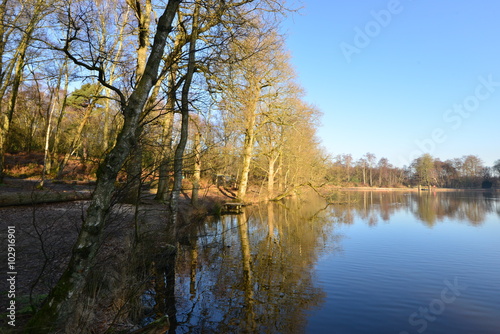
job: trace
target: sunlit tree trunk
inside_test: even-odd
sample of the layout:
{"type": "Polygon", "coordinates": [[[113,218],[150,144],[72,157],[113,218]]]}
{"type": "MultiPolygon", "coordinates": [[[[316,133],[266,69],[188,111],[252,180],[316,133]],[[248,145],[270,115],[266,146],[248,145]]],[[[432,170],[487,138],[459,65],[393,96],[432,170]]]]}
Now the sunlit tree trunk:
{"type": "Polygon", "coordinates": [[[167,99],[165,107],[166,113],[163,121],[161,142],[159,172],[159,180],[155,200],[167,201],[169,193],[169,184],[172,160],[173,129],[174,117],[176,106],[178,85],[177,80],[177,73],[179,66],[177,60],[180,56],[183,46],[187,43],[186,36],[183,34],[178,33],[175,37],[173,50],[166,61],[166,67],[164,71],[167,76],[167,99]]]}
{"type": "Polygon", "coordinates": [[[201,173],[201,152],[200,133],[196,131],[194,139],[194,160],[193,183],[192,181],[193,186],[191,200],[191,202],[195,207],[198,203],[199,193],[201,173]]]}
{"type": "MultiPolygon", "coordinates": [[[[239,200],[244,201],[246,196],[250,172],[251,162],[253,155],[255,136],[255,130],[257,118],[257,107],[260,94],[260,84],[257,77],[247,72],[248,78],[247,96],[244,102],[244,112],[246,123],[244,133],[244,139],[242,157],[242,170],[238,187],[238,194],[237,196],[239,200]]],[[[246,69],[246,71],[251,71],[251,69],[246,69]]]]}
{"type": "MultiPolygon", "coordinates": [[[[247,121],[247,125],[245,131],[245,135],[243,147],[242,168],[238,189],[238,198],[243,201],[245,199],[247,191],[252,156],[255,137],[255,131],[256,115],[254,110],[247,121]]],[[[252,106],[249,106],[249,111],[252,110],[252,106]]],[[[256,105],[256,103],[251,103],[251,105],[256,105]]]]}
{"type": "MultiPolygon", "coordinates": [[[[58,100],[54,95],[52,98],[52,102],[47,112],[46,124],[45,129],[44,155],[44,162],[42,171],[41,176],[41,180],[38,186],[43,188],[46,174],[50,171],[51,167],[50,156],[50,136],[52,128],[51,125],[52,121],[52,117],[58,100]]],[[[55,94],[59,94],[59,82],[54,93],[55,94]]]]}
{"type": "Polygon", "coordinates": [[[280,155],[278,154],[277,154],[273,157],[272,155],[268,157],[268,170],[267,175],[268,173],[267,188],[267,195],[268,199],[269,199],[273,198],[274,194],[274,189],[275,177],[276,173],[275,168],[276,163],[280,155]]]}

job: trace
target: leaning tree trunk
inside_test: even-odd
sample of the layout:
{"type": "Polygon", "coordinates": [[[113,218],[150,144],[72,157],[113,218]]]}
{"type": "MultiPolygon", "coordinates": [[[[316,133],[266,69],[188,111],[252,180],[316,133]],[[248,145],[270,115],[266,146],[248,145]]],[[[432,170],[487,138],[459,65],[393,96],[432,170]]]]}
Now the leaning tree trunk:
{"type": "Polygon", "coordinates": [[[123,101],[122,110],[124,117],[124,124],[113,148],[107,155],[99,167],[97,174],[97,184],[81,230],[73,249],[71,258],[67,268],[55,286],[50,293],[41,309],[37,312],[28,325],[29,333],[45,333],[63,328],[83,295],[83,289],[87,277],[102,240],[103,232],[107,214],[110,210],[112,198],[115,191],[115,181],[118,174],[137,139],[140,116],[153,86],[158,76],[159,65],[163,56],[167,38],[172,29],[172,22],[176,14],[181,0],[169,0],[164,12],[159,19],[154,41],[143,76],[127,101],[123,101]]]}

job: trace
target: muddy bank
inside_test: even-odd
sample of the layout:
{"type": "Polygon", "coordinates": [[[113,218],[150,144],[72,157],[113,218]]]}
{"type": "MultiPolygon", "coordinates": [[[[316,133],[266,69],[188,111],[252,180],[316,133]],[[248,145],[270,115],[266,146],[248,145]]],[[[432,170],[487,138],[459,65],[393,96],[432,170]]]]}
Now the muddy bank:
{"type": "MultiPolygon", "coordinates": [[[[137,208],[133,205],[121,204],[114,205],[108,216],[100,251],[93,265],[85,290],[88,294],[77,313],[80,321],[88,325],[88,332],[102,333],[112,327],[128,333],[143,327],[141,321],[150,310],[145,309],[141,299],[142,294],[155,280],[154,274],[151,270],[151,264],[158,261],[155,254],[169,244],[175,242],[175,235],[168,225],[166,204],[153,203],[137,208]]],[[[7,207],[0,208],[0,220],[3,226],[15,227],[16,255],[16,330],[11,333],[21,332],[23,328],[65,270],[71,256],[72,248],[80,231],[89,203],[86,199],[78,201],[7,207]]],[[[3,279],[0,283],[0,291],[8,291],[7,282],[3,279]]],[[[6,317],[2,316],[0,328],[8,328],[5,323],[6,317]]],[[[7,244],[3,232],[1,243],[7,244]]],[[[184,211],[185,219],[192,218],[184,211]]]]}

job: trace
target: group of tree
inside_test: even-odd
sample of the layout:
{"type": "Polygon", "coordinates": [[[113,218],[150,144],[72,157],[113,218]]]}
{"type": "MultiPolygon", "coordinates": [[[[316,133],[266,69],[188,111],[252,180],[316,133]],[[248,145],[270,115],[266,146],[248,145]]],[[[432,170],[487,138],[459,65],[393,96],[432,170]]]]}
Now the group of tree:
{"type": "Polygon", "coordinates": [[[74,326],[71,320],[78,303],[93,303],[82,298],[86,280],[102,239],[107,217],[117,192],[119,175],[126,175],[126,201],[136,202],[144,179],[153,180],[157,188],[157,199],[168,202],[171,215],[165,220],[175,224],[178,218],[180,193],[190,188],[192,202],[196,204],[201,181],[214,180],[217,175],[234,178],[237,191],[234,196],[244,201],[250,184],[258,184],[266,197],[273,198],[302,184],[323,181],[326,159],[315,136],[319,111],[303,101],[303,92],[295,77],[279,26],[284,16],[292,11],[283,0],[48,0],[2,0],[0,4],[0,183],[6,175],[5,156],[18,152],[43,152],[43,167],[40,187],[46,178],[64,178],[66,165],[73,157],[96,164],[96,186],[68,267],[30,323],[32,332],[74,326]]]}
{"type": "Polygon", "coordinates": [[[336,185],[350,186],[388,187],[431,186],[446,188],[489,188],[498,183],[500,176],[500,159],[491,167],[485,166],[482,160],[477,155],[467,155],[462,157],[443,161],[428,154],[424,154],[413,160],[409,166],[397,167],[391,164],[387,158],[377,159],[373,153],[367,153],[356,161],[348,154],[337,155],[330,164],[327,174],[327,178],[329,182],[336,185]]]}
{"type": "Polygon", "coordinates": [[[5,154],[20,152],[43,152],[42,185],[45,178],[64,178],[68,160],[77,157],[84,163],[99,164],[119,143],[118,139],[127,127],[127,116],[134,118],[126,138],[127,146],[123,163],[114,160],[113,165],[126,174],[130,190],[129,197],[133,201],[142,176],[147,175],[157,182],[158,200],[174,199],[174,206],[187,175],[191,183],[195,203],[201,179],[213,182],[218,174],[236,180],[237,197],[244,201],[249,184],[265,185],[263,194],[269,198],[312,179],[320,180],[325,157],[315,136],[319,111],[303,101],[303,93],[292,68],[279,25],[283,17],[291,11],[282,0],[196,1],[178,1],[171,26],[162,38],[163,45],[154,50],[155,30],[167,1],[141,0],[64,0],[38,1],[4,0],[0,6],[0,182],[5,178],[5,154]],[[148,54],[165,50],[154,65],[148,63],[148,54]],[[141,102],[129,98],[141,88],[141,102]],[[127,109],[136,108],[137,115],[127,115],[127,109]],[[148,81],[145,87],[141,87],[141,81],[148,81]]]}
{"type": "Polygon", "coordinates": [[[500,160],[497,160],[492,167],[485,166],[482,160],[476,155],[467,155],[460,158],[456,158],[443,161],[434,158],[429,154],[426,154],[414,160],[410,167],[410,182],[426,185],[434,185],[439,187],[452,188],[490,188],[500,180],[500,160]]]}

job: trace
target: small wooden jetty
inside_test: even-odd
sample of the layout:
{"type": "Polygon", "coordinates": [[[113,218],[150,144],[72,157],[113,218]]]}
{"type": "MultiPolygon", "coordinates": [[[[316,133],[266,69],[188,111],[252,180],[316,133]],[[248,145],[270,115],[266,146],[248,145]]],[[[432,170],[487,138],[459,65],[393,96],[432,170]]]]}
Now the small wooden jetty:
{"type": "Polygon", "coordinates": [[[243,208],[245,205],[244,203],[238,202],[226,202],[228,203],[224,203],[222,207],[222,214],[239,214],[243,212],[243,208]]]}

